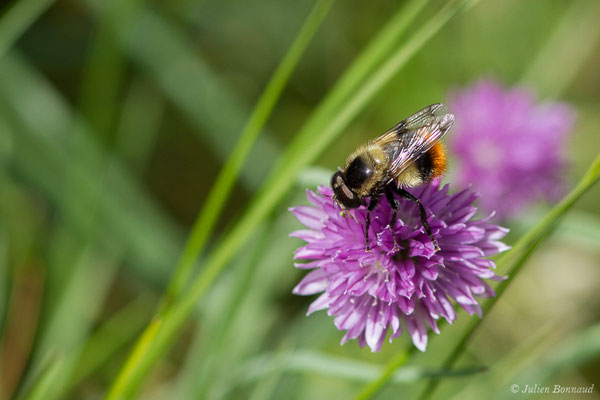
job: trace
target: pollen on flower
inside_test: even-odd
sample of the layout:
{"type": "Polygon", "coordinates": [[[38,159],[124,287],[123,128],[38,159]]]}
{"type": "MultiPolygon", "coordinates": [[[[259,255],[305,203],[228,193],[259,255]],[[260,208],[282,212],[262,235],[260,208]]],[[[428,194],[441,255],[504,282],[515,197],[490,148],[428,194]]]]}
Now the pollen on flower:
{"type": "Polygon", "coordinates": [[[398,248],[395,249],[389,222],[393,210],[384,199],[372,213],[370,234],[378,240],[371,244],[372,251],[367,252],[364,233],[366,213],[365,207],[349,210],[349,217],[341,216],[339,207],[332,198],[332,190],[327,187],[320,187],[317,192],[307,191],[307,197],[312,205],[294,207],[289,209],[307,229],[295,231],[290,235],[308,242],[296,251],[294,259],[309,261],[295,264],[298,268],[311,270],[294,289],[294,293],[300,295],[321,294],[308,308],[308,314],[325,309],[334,319],[335,327],[346,332],[341,343],[356,338],[361,346],[368,345],[372,351],[379,351],[388,333],[390,342],[406,330],[416,347],[422,351],[426,349],[429,328],[439,334],[436,320],[443,318],[452,323],[456,317],[453,304],[457,304],[469,313],[481,315],[481,309],[475,297],[491,297],[495,294],[486,281],[503,279],[494,273],[494,262],[486,258],[509,248],[500,241],[507,233],[506,229],[489,222],[489,218],[472,220],[477,209],[471,205],[478,195],[468,190],[449,195],[448,185],[441,187],[437,179],[431,183],[409,191],[420,200],[427,210],[429,225],[441,250],[435,251],[430,239],[421,224],[418,210],[413,203],[399,198],[398,220],[394,228],[398,248]]]}

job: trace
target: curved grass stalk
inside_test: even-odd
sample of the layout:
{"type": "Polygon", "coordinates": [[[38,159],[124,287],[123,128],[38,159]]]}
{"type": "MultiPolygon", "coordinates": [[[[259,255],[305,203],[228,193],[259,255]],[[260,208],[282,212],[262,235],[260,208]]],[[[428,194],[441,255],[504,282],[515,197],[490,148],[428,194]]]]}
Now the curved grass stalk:
{"type": "MultiPolygon", "coordinates": [[[[249,238],[254,230],[267,216],[291,186],[300,169],[314,160],[337,136],[414,54],[457,13],[475,1],[464,0],[450,2],[416,32],[370,75],[367,66],[372,64],[359,56],[359,65],[354,64],[350,71],[354,73],[356,67],[359,72],[355,73],[354,81],[341,80],[307,122],[294,141],[282,156],[271,174],[243,217],[206,261],[205,267],[182,298],[174,303],[173,307],[156,316],[139,340],[108,394],[109,399],[131,398],[152,366],[175,338],[178,329],[193,310],[195,304],[222,271],[233,255],[249,238]],[[372,76],[363,83],[361,77],[372,76]],[[352,99],[344,103],[352,92],[352,99]],[[354,87],[359,88],[353,93],[354,87]]],[[[376,42],[381,43],[382,37],[377,37],[376,42]]]]}
{"type": "Polygon", "coordinates": [[[292,73],[331,6],[333,0],[320,0],[315,5],[296,38],[265,88],[241,134],[237,144],[218,176],[195,222],[182,255],[178,263],[165,295],[166,304],[170,303],[179,296],[193,271],[193,267],[201,252],[223,209],[241,169],[253,145],[280,97],[292,73]]]}
{"type": "MultiPolygon", "coordinates": [[[[556,227],[560,218],[565,215],[575,202],[579,198],[600,179],[600,155],[598,155],[575,188],[534,227],[529,231],[514,245],[512,249],[497,261],[498,270],[506,270],[510,278],[500,283],[496,290],[496,297],[489,299],[483,306],[483,312],[486,316],[490,310],[520,270],[542,241],[548,237],[556,227]],[[515,260],[509,270],[507,267],[511,260],[515,260]]],[[[464,351],[468,342],[480,324],[482,320],[473,318],[455,348],[442,365],[442,369],[449,370],[464,351]]],[[[390,380],[391,374],[387,373],[381,375],[377,380],[378,385],[374,387],[370,383],[360,393],[366,393],[369,387],[369,396],[359,397],[364,400],[371,398],[390,380]]],[[[425,399],[430,398],[439,383],[439,378],[432,378],[420,398],[425,399]]],[[[393,372],[397,367],[395,360],[391,360],[385,368],[386,373],[390,368],[393,372]]]]}
{"type": "MultiPolygon", "coordinates": [[[[490,299],[482,306],[484,314],[488,314],[491,309],[530,257],[538,247],[556,228],[561,218],[566,214],[576,201],[600,179],[600,153],[592,163],[589,168],[573,190],[557,205],[535,226],[516,242],[512,249],[497,261],[497,268],[505,271],[510,278],[500,283],[496,289],[496,297],[490,299]]],[[[466,349],[467,344],[483,319],[471,319],[471,322],[454,349],[443,364],[443,368],[451,368],[466,349]]],[[[439,384],[439,380],[431,379],[420,398],[425,400],[431,396],[439,384]]]]}
{"type": "MultiPolygon", "coordinates": [[[[382,374],[383,368],[377,364],[349,358],[336,356],[318,351],[298,349],[291,351],[286,359],[282,360],[278,353],[264,353],[253,358],[240,365],[232,372],[233,380],[245,384],[253,382],[274,371],[283,371],[293,374],[310,374],[325,378],[341,379],[350,381],[363,382],[372,381],[382,374]]],[[[434,376],[441,378],[463,377],[484,372],[486,368],[480,365],[472,365],[464,368],[453,370],[435,370],[420,366],[413,366],[401,368],[394,372],[390,382],[406,384],[417,382],[421,379],[434,376]]],[[[405,353],[401,352],[394,360],[399,363],[405,353]]]]}
{"type": "Polygon", "coordinates": [[[385,383],[392,379],[396,370],[404,365],[410,357],[412,351],[404,351],[396,354],[387,364],[377,379],[365,385],[355,397],[356,400],[361,400],[370,399],[383,389],[385,383]]]}
{"type": "MultiPolygon", "coordinates": [[[[572,21],[578,16],[583,15],[581,7],[581,4],[574,4],[557,29],[558,32],[553,35],[532,64],[522,80],[522,85],[530,81],[548,84],[542,86],[546,94],[550,94],[557,97],[567,86],[568,80],[573,78],[573,74],[569,74],[568,79],[542,80],[535,78],[536,70],[538,73],[542,65],[548,65],[548,60],[555,57],[557,50],[569,47],[564,39],[564,35],[566,27],[572,25],[572,21]],[[555,82],[558,86],[549,88],[550,82],[555,82]]],[[[535,235],[534,229],[531,230],[514,245],[511,251],[498,258],[497,262],[499,266],[509,260],[507,259],[525,248],[535,235]]],[[[591,45],[589,44],[578,44],[576,50],[568,50],[571,52],[576,51],[576,58],[577,64],[569,66],[569,71],[575,71],[584,60],[583,55],[591,45]]],[[[420,398],[427,398],[432,394],[438,381],[433,378],[420,398]]],[[[586,17],[585,22],[586,26],[579,28],[587,31],[591,31],[595,28],[586,25],[592,23],[586,17]]],[[[468,331],[473,332],[476,328],[480,320],[475,320],[474,326],[469,326],[468,331]]],[[[595,41],[596,37],[592,35],[589,41],[595,41]]],[[[485,304],[484,306],[484,314],[487,310],[485,304]]],[[[464,346],[465,343],[460,342],[460,346],[464,346]]]]}
{"type": "MultiPolygon", "coordinates": [[[[236,321],[245,310],[245,302],[249,298],[249,293],[259,280],[264,284],[260,270],[263,265],[265,252],[270,251],[270,245],[275,234],[274,230],[275,220],[269,219],[256,232],[256,240],[248,246],[248,252],[245,256],[247,262],[242,265],[238,266],[233,280],[231,294],[223,305],[219,316],[212,325],[212,329],[202,329],[203,321],[198,321],[198,329],[192,345],[186,356],[185,364],[180,371],[175,386],[182,397],[185,392],[190,398],[206,398],[217,381],[219,371],[224,371],[224,365],[222,359],[230,360],[232,349],[226,339],[230,337],[236,321]]],[[[282,249],[278,248],[275,252],[280,253],[282,249]]],[[[232,346],[239,351],[240,347],[232,346]]],[[[268,289],[261,285],[262,290],[268,289]]],[[[227,379],[232,384],[233,380],[227,379]]]]}

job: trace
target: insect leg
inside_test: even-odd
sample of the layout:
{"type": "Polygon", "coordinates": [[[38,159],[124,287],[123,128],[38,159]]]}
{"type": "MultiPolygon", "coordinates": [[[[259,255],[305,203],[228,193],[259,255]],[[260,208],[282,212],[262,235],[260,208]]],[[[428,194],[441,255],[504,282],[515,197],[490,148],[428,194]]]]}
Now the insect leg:
{"type": "Polygon", "coordinates": [[[419,208],[421,221],[431,241],[434,246],[435,251],[439,251],[440,249],[436,241],[433,236],[428,222],[426,218],[426,212],[420,200],[405,190],[400,187],[393,186],[394,191],[403,197],[418,204],[419,208]]]}
{"type": "Polygon", "coordinates": [[[392,191],[388,186],[385,190],[385,194],[388,201],[393,211],[390,223],[390,226],[392,234],[394,246],[394,251],[398,251],[399,249],[396,238],[395,231],[395,226],[397,218],[397,210],[399,205],[397,200],[394,196],[392,191]]]}
{"type": "Polygon", "coordinates": [[[378,193],[371,195],[370,200],[369,207],[368,205],[367,212],[365,229],[366,251],[371,251],[369,241],[369,235],[368,235],[370,224],[370,213],[377,205],[379,200],[380,194],[381,193],[378,193]]]}

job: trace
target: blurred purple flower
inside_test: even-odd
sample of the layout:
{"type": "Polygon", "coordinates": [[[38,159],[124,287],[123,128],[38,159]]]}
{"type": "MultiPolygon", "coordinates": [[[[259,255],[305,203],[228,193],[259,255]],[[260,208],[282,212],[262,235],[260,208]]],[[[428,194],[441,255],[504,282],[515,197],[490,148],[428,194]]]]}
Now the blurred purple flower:
{"type": "Polygon", "coordinates": [[[481,195],[480,206],[485,211],[496,211],[501,221],[521,214],[533,201],[542,199],[555,200],[564,192],[562,180],[566,162],[566,138],[574,124],[574,114],[570,107],[563,103],[537,103],[533,93],[521,88],[508,90],[492,80],[483,80],[471,87],[454,93],[449,100],[449,107],[456,116],[456,124],[449,138],[449,145],[457,160],[457,184],[464,186],[471,183],[481,195]]]}
{"type": "Polygon", "coordinates": [[[379,351],[390,327],[390,340],[401,335],[403,325],[417,348],[424,352],[427,344],[428,326],[439,334],[436,320],[442,317],[452,324],[456,317],[451,298],[469,313],[481,315],[481,309],[474,296],[487,297],[494,295],[493,289],[482,279],[501,280],[493,271],[494,262],[485,258],[509,248],[499,240],[505,236],[508,230],[488,222],[488,218],[481,220],[470,220],[477,209],[471,205],[478,195],[468,190],[451,195],[447,193],[448,185],[441,188],[438,180],[429,184],[408,190],[421,200],[427,211],[429,223],[441,249],[436,254],[430,239],[422,227],[417,206],[412,202],[401,199],[395,231],[400,250],[394,250],[393,240],[389,223],[392,211],[387,200],[382,199],[376,209],[371,213],[372,221],[370,232],[372,251],[367,253],[364,233],[366,213],[365,207],[349,210],[347,216],[341,215],[341,210],[332,198],[330,187],[320,187],[317,194],[307,190],[307,196],[312,205],[294,207],[289,210],[309,229],[293,232],[291,236],[299,238],[309,243],[295,251],[295,259],[313,261],[295,264],[297,268],[312,269],[293,290],[296,295],[311,295],[323,292],[309,307],[308,313],[327,308],[330,316],[335,315],[334,323],[338,329],[347,331],[341,342],[357,338],[361,347],[366,344],[374,351],[379,351]]]}

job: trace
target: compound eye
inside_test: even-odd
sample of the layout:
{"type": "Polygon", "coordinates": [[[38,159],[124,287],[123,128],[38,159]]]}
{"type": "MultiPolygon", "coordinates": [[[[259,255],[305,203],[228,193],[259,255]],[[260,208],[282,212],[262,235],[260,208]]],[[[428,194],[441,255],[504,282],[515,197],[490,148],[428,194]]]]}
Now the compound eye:
{"type": "Polygon", "coordinates": [[[341,172],[337,172],[332,176],[331,185],[333,190],[336,198],[342,207],[348,209],[360,207],[362,203],[360,198],[347,186],[345,181],[341,172]]]}
{"type": "Polygon", "coordinates": [[[371,176],[373,171],[371,169],[363,160],[361,157],[357,157],[350,163],[346,171],[345,176],[347,185],[353,189],[357,189],[361,187],[371,176]]]}

